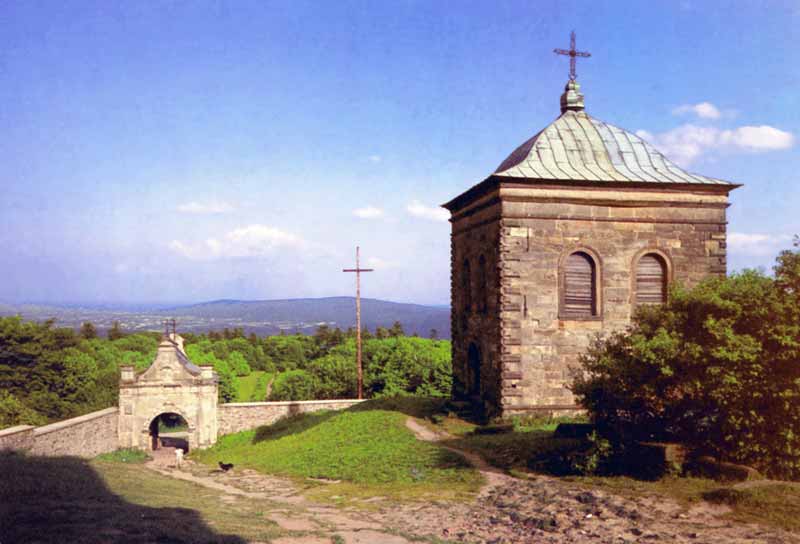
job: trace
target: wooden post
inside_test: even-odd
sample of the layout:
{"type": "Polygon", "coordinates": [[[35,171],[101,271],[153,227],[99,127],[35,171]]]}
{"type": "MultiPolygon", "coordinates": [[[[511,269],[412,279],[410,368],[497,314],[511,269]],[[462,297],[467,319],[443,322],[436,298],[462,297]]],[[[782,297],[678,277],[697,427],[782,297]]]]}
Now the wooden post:
{"type": "Polygon", "coordinates": [[[357,387],[358,399],[363,399],[363,381],[362,358],[361,318],[360,291],[360,276],[361,272],[371,272],[375,269],[364,269],[360,268],[360,249],[357,245],[356,252],[356,269],[343,269],[343,272],[354,272],[356,275],[356,330],[357,352],[357,387]]]}

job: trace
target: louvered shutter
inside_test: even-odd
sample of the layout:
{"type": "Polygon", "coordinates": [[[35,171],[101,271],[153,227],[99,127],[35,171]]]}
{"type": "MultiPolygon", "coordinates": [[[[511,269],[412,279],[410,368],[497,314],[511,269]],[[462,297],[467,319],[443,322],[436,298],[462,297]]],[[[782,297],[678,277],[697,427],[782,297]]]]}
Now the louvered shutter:
{"type": "Polygon", "coordinates": [[[565,270],[564,303],[564,315],[579,317],[592,316],[596,314],[595,287],[595,275],[594,264],[591,258],[584,253],[574,253],[568,257],[565,270]]]}
{"type": "Polygon", "coordinates": [[[666,280],[665,267],[662,259],[654,254],[649,254],[643,256],[638,263],[636,273],[636,302],[639,304],[663,303],[666,299],[666,280]]]}

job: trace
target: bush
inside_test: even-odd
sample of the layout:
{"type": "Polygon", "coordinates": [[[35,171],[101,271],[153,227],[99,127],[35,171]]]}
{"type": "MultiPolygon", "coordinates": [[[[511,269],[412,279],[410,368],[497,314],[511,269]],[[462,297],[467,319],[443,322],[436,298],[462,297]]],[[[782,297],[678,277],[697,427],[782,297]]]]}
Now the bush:
{"type": "Polygon", "coordinates": [[[270,400],[279,401],[312,400],[316,397],[317,381],[313,375],[303,370],[291,370],[279,374],[274,380],[270,396],[270,400]]]}
{"type": "Polygon", "coordinates": [[[681,441],[699,454],[709,454],[724,460],[755,466],[771,477],[800,479],[800,270],[797,253],[785,252],[779,257],[774,279],[753,271],[705,281],[692,290],[674,289],[664,306],[641,308],[628,331],[597,342],[583,359],[585,373],[576,379],[572,388],[600,428],[619,443],[645,439],[681,441]]]}

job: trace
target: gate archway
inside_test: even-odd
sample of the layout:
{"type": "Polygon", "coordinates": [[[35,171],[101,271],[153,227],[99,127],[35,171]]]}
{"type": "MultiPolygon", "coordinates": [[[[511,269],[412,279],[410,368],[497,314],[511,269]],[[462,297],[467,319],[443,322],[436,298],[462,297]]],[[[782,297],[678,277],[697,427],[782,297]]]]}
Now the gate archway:
{"type": "Polygon", "coordinates": [[[122,367],[119,400],[119,424],[118,431],[120,447],[143,449],[153,449],[159,445],[158,439],[161,434],[157,421],[163,421],[162,416],[169,420],[181,419],[186,424],[180,431],[188,449],[213,445],[217,437],[217,409],[218,377],[211,366],[195,366],[188,358],[183,349],[183,339],[179,336],[171,335],[162,337],[156,357],[148,369],[138,375],[132,366],[122,367]]]}

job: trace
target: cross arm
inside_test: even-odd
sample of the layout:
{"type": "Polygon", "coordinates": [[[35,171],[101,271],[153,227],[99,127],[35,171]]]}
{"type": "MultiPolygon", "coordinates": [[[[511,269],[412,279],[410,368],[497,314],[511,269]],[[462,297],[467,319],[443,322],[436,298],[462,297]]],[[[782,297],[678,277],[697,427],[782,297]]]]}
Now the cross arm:
{"type": "Polygon", "coordinates": [[[373,269],[371,269],[359,268],[357,269],[343,269],[343,272],[371,272],[375,270],[373,269]]]}

